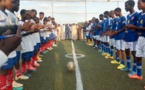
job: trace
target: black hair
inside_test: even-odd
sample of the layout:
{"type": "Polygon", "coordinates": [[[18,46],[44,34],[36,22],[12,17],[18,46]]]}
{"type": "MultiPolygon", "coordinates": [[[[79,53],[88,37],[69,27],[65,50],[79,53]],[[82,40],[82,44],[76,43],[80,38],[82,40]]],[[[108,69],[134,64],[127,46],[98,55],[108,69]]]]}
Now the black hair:
{"type": "Polygon", "coordinates": [[[143,0],[141,1],[145,3],[145,0],[143,0]]]}
{"type": "Polygon", "coordinates": [[[23,9],[20,11],[20,14],[21,16],[26,13],[27,10],[23,9]]]}
{"type": "Polygon", "coordinates": [[[114,12],[114,10],[109,11],[112,12],[114,12]]]}
{"type": "Polygon", "coordinates": [[[56,19],[52,17],[52,20],[54,20],[56,19]]]}
{"type": "Polygon", "coordinates": [[[134,7],[135,5],[135,4],[134,0],[129,0],[124,3],[128,4],[130,6],[134,7]]]}
{"type": "Polygon", "coordinates": [[[46,16],[43,20],[43,21],[47,21],[47,17],[46,16]]]}
{"type": "Polygon", "coordinates": [[[104,17],[104,15],[102,14],[98,15],[101,17],[104,17]]]}
{"type": "Polygon", "coordinates": [[[121,7],[120,9],[119,7],[114,10],[114,11],[121,12],[121,7]]]}
{"type": "Polygon", "coordinates": [[[109,11],[105,11],[104,14],[109,15],[109,11]]]}
{"type": "Polygon", "coordinates": [[[44,12],[40,12],[39,14],[43,14],[44,16],[44,12]]]}
{"type": "Polygon", "coordinates": [[[94,20],[97,22],[99,22],[99,19],[97,18],[94,20]]]}
{"type": "Polygon", "coordinates": [[[37,12],[36,13],[38,12],[34,9],[30,10],[33,12],[37,12]]]}
{"type": "Polygon", "coordinates": [[[48,16],[48,18],[51,18],[51,16],[48,16]]]}
{"type": "Polygon", "coordinates": [[[40,19],[37,17],[35,17],[35,19],[40,19]]]}

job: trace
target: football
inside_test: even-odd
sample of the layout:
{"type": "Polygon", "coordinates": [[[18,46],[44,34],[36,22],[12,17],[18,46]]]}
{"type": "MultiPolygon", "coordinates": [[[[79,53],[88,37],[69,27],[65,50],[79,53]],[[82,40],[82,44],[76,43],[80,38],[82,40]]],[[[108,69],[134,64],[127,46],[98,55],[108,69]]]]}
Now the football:
{"type": "Polygon", "coordinates": [[[74,71],[75,69],[75,67],[74,62],[70,61],[69,63],[68,61],[67,67],[69,71],[74,71]]]}

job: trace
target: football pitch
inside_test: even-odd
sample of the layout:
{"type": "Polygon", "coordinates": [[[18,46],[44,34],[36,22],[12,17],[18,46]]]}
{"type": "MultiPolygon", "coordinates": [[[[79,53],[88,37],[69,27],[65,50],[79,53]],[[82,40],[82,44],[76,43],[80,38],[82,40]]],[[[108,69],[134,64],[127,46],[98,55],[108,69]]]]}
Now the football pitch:
{"type": "MultiPolygon", "coordinates": [[[[75,53],[85,55],[85,57],[79,58],[77,58],[78,63],[80,72],[81,74],[81,79],[83,86],[83,90],[144,90],[143,86],[145,85],[145,80],[140,81],[135,79],[129,79],[127,75],[130,72],[124,72],[116,69],[118,65],[113,65],[111,64],[109,59],[105,59],[98,51],[89,46],[85,45],[85,41],[74,41],[75,53]]],[[[67,70],[67,64],[69,61],[73,61],[73,58],[68,58],[64,56],[72,53],[72,48],[71,41],[63,41],[59,42],[58,47],[54,47],[54,49],[43,56],[43,62],[39,64],[41,65],[37,70],[36,72],[32,73],[32,77],[29,80],[25,81],[18,81],[24,84],[24,90],[76,90],[76,81],[77,83],[76,76],[77,78],[75,71],[71,72],[67,70]]],[[[143,61],[143,77],[145,77],[144,65],[145,61],[143,61]]]]}

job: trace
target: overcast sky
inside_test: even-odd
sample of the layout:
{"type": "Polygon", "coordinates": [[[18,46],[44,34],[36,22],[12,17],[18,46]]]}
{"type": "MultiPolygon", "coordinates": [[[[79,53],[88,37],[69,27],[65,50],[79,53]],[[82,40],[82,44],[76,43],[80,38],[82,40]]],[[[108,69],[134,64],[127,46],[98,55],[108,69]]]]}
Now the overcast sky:
{"type": "MultiPolygon", "coordinates": [[[[126,14],[127,16],[128,12],[125,12],[124,7],[124,2],[119,2],[117,5],[117,2],[88,2],[86,6],[87,6],[86,11],[87,9],[87,15],[85,19],[85,2],[54,2],[52,5],[52,2],[44,1],[21,1],[20,6],[20,10],[23,9],[28,9],[28,10],[32,9],[36,9],[38,12],[38,13],[42,11],[43,12],[44,12],[46,17],[51,16],[55,17],[57,22],[60,23],[72,23],[85,22],[83,21],[88,20],[92,18],[93,17],[94,17],[98,18],[99,14],[103,13],[104,11],[109,10],[107,11],[113,10],[117,7],[120,6],[118,7],[122,8],[122,10],[125,16],[126,14]],[[53,9],[52,7],[53,5],[53,9]]],[[[137,4],[135,7],[137,11],[137,4]]]]}

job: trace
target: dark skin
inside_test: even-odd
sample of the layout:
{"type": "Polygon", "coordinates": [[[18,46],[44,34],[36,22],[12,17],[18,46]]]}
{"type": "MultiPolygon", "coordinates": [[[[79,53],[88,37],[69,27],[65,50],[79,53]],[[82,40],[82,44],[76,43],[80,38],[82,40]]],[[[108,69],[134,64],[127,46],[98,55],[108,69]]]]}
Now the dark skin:
{"type": "Polygon", "coordinates": [[[50,17],[48,17],[48,22],[52,20],[52,18],[50,17]]]}
{"type": "MultiPolygon", "coordinates": [[[[119,59],[121,57],[122,60],[125,60],[125,52],[122,50],[117,50],[118,55],[117,55],[119,59]]],[[[111,33],[110,37],[111,37],[119,33],[121,32],[119,31],[123,32],[121,31],[125,30],[124,26],[122,29],[117,32],[117,31],[111,33]]],[[[122,17],[122,13],[117,11],[114,11],[116,16],[122,17]]]]}
{"type": "Polygon", "coordinates": [[[30,22],[31,21],[27,21],[26,23],[25,20],[29,20],[30,16],[29,18],[29,15],[27,10],[26,13],[22,15],[21,15],[23,23],[24,21],[25,23],[23,24],[22,29],[25,31],[29,31],[32,25],[30,22]]]}
{"type": "MultiPolygon", "coordinates": [[[[1,42],[1,47],[0,45],[2,52],[3,50],[6,54],[7,55],[18,47],[19,44],[20,46],[21,39],[20,32],[21,28],[18,28],[17,33],[14,37],[12,37],[5,39],[2,41],[1,42]],[[7,45],[10,45],[8,48],[7,45]],[[10,41],[12,42],[9,42],[10,41]],[[11,46],[12,45],[14,46],[11,46]]],[[[1,0],[0,3],[0,10],[4,12],[5,12],[5,9],[11,10],[13,7],[15,2],[13,1],[15,0],[1,0]]],[[[0,70],[0,75],[6,75],[8,71],[6,70],[0,70]]]]}
{"type": "MultiPolygon", "coordinates": [[[[34,30],[39,30],[45,26],[40,25],[39,22],[39,18],[35,17],[37,16],[37,11],[31,11],[31,17],[30,15],[31,19],[32,19],[37,23],[33,25],[31,29],[34,30]]],[[[40,51],[34,53],[36,54],[34,55],[39,56],[40,55],[40,51]]]]}
{"type": "MultiPolygon", "coordinates": [[[[104,20],[104,17],[103,16],[99,16],[100,21],[101,20],[104,20]]],[[[101,29],[102,27],[98,25],[96,25],[96,28],[101,29]]]]}
{"type": "Polygon", "coordinates": [[[15,4],[14,2],[14,8],[13,6],[12,10],[9,11],[12,11],[14,14],[14,11],[17,12],[19,11],[20,1],[21,0],[14,0],[15,4]]]}
{"type": "Polygon", "coordinates": [[[1,0],[0,3],[0,10],[4,12],[5,12],[5,9],[9,9],[8,10],[12,9],[13,6],[15,2],[13,1],[15,0],[1,0]]]}
{"type": "MultiPolygon", "coordinates": [[[[107,35],[108,31],[109,33],[110,26],[108,26],[106,31],[100,35],[103,37],[106,35],[107,35]]],[[[109,15],[105,14],[104,15],[105,18],[109,18],[109,15]]],[[[106,45],[110,43],[108,42],[103,43],[106,45]]]]}
{"type": "MultiPolygon", "coordinates": [[[[96,43],[97,47],[100,43],[100,41],[96,40],[97,41],[96,43]]],[[[97,20],[96,23],[99,23],[99,20],[97,20]]],[[[96,28],[96,27],[95,26],[95,28],[96,28]]]]}
{"type": "MultiPolygon", "coordinates": [[[[21,27],[19,27],[15,36],[14,36],[1,40],[0,46],[0,50],[2,50],[7,56],[19,46],[22,40],[21,39],[21,27]],[[10,41],[11,41],[11,42],[10,43],[10,41]]],[[[0,75],[6,75],[8,71],[6,70],[0,70],[0,75]]],[[[11,33],[9,33],[5,32],[7,33],[7,35],[11,33]]],[[[5,33],[5,35],[6,35],[6,34],[5,33]]]]}
{"type": "Polygon", "coordinates": [[[38,27],[38,31],[39,30],[43,28],[43,25],[40,25],[39,22],[39,18],[37,16],[34,20],[36,23],[38,27]]]}
{"type": "MultiPolygon", "coordinates": [[[[114,11],[110,11],[110,13],[109,13],[111,18],[114,19],[115,17],[114,11]]],[[[107,30],[109,31],[105,34],[109,35],[115,31],[116,30],[107,30]]]]}
{"type": "Polygon", "coordinates": [[[41,21],[44,17],[44,14],[39,14],[39,15],[41,21]]]}
{"type": "MultiPolygon", "coordinates": [[[[101,20],[104,20],[104,17],[103,16],[99,16],[100,21],[101,20]]],[[[101,29],[102,27],[98,25],[96,25],[96,28],[101,29]]],[[[101,42],[97,40],[97,43],[98,45],[102,43],[101,42]]]]}
{"type": "MultiPolygon", "coordinates": [[[[28,11],[27,10],[25,14],[21,15],[23,23],[24,21],[25,23],[25,19],[26,21],[29,17],[28,11]]],[[[28,20],[29,24],[27,25],[28,26],[29,26],[28,28],[25,28],[28,32],[30,29],[30,27],[29,25],[30,24],[30,20],[29,22],[28,20]]],[[[26,60],[22,60],[22,63],[25,64],[26,62],[26,60]]],[[[24,27],[24,25],[22,26],[24,27]]]]}
{"type": "MultiPolygon", "coordinates": [[[[130,13],[130,15],[134,13],[135,11],[133,6],[128,5],[128,3],[125,3],[125,10],[130,13]]],[[[130,51],[131,50],[127,49],[125,51],[127,57],[130,57],[130,51]]],[[[131,53],[132,53],[134,60],[136,60],[136,56],[134,55],[136,55],[136,51],[132,51],[131,53]]]]}
{"type": "MultiPolygon", "coordinates": [[[[145,12],[145,2],[142,2],[142,0],[138,0],[138,8],[140,11],[141,9],[144,14],[145,12]]],[[[145,31],[145,27],[140,27],[133,25],[128,25],[125,27],[133,30],[140,30],[145,31]]],[[[136,57],[137,61],[137,63],[142,63],[142,57],[136,57]]],[[[144,88],[145,88],[145,87],[144,86],[144,88]]]]}
{"type": "MultiPolygon", "coordinates": [[[[35,22],[35,18],[37,22],[36,22],[37,24],[39,20],[35,15],[38,13],[34,12],[33,12],[29,10],[27,10],[26,14],[22,15],[22,19],[23,21],[33,19],[35,22]]],[[[29,29],[28,30],[32,32],[39,27],[38,26],[38,25],[30,22],[31,21],[27,21],[31,23],[29,23],[29,29]]],[[[24,65],[26,62],[26,60],[24,60],[22,62],[24,65]]],[[[34,53],[37,54],[37,52],[34,53]]],[[[31,60],[27,60],[28,61],[32,60],[30,59],[31,60]]]]}
{"type": "MultiPolygon", "coordinates": [[[[92,29],[96,27],[92,27],[90,31],[93,35],[93,30],[92,29]]],[[[96,22],[95,21],[95,19],[92,19],[92,23],[96,22]]]]}
{"type": "MultiPolygon", "coordinates": [[[[29,20],[33,19],[34,20],[36,16],[34,15],[37,15],[37,12],[33,12],[29,10],[27,12],[27,20],[29,20]]],[[[30,23],[29,27],[31,27],[31,29],[28,29],[32,32],[39,27],[34,23],[30,23]]]]}
{"type": "MultiPolygon", "coordinates": [[[[115,30],[111,33],[108,35],[111,37],[119,33],[123,32],[126,28],[127,27],[123,27],[121,30],[117,31],[115,30]]],[[[122,13],[117,11],[114,11],[115,15],[119,17],[122,17],[122,13]]]]}
{"type": "MultiPolygon", "coordinates": [[[[19,0],[14,0],[14,4],[12,8],[12,9],[9,10],[14,14],[15,11],[18,12],[20,3],[19,0]]],[[[20,67],[19,63],[15,65],[16,70],[17,69],[20,69],[20,67]]]]}
{"type": "MultiPolygon", "coordinates": [[[[106,28],[108,29],[103,33],[102,32],[102,36],[108,35],[107,34],[109,30],[110,26],[106,28]]],[[[105,14],[104,15],[105,18],[109,18],[109,15],[105,14]]]]}

